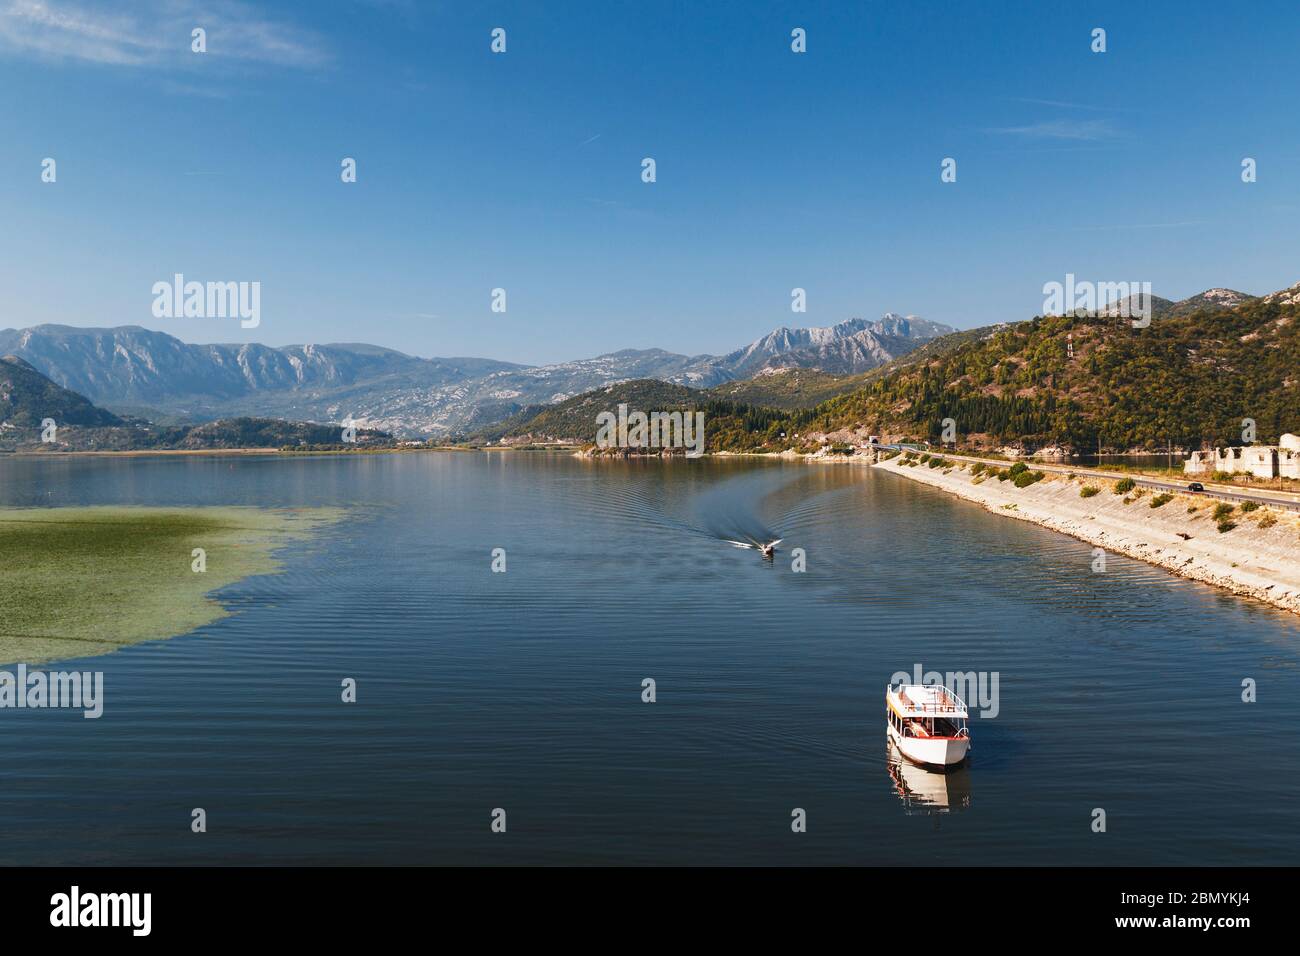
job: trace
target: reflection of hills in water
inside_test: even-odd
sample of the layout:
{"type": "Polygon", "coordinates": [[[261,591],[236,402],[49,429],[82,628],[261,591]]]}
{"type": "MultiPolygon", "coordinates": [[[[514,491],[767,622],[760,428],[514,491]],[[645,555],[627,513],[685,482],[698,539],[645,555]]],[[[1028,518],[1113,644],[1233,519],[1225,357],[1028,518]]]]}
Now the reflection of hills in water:
{"type": "Polygon", "coordinates": [[[909,814],[927,814],[944,813],[968,808],[971,800],[971,782],[968,761],[945,771],[931,770],[912,763],[903,757],[893,742],[888,741],[887,768],[895,789],[909,814]]]}

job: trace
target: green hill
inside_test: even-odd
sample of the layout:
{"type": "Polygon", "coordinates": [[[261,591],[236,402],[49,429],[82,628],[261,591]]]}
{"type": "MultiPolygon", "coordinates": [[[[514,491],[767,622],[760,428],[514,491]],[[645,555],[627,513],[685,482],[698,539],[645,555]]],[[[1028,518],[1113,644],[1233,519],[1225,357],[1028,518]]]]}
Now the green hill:
{"type": "Polygon", "coordinates": [[[0,356],[0,425],[7,429],[40,431],[43,420],[50,419],[60,428],[67,426],[106,427],[122,425],[124,420],[107,411],[99,408],[82,396],[52,382],[24,360],[13,355],[0,356]]]}
{"type": "Polygon", "coordinates": [[[834,375],[814,369],[788,369],[779,372],[763,374],[748,380],[726,382],[707,390],[708,394],[719,400],[787,410],[794,410],[813,407],[833,397],[853,391],[877,375],[878,370],[852,375],[834,375]]]}
{"type": "Polygon", "coordinates": [[[647,379],[611,385],[578,395],[552,405],[531,405],[507,419],[480,429],[469,436],[471,440],[495,441],[506,438],[572,442],[577,444],[594,442],[597,430],[596,418],[601,411],[616,411],[619,403],[626,403],[631,408],[645,411],[683,409],[707,400],[704,392],[679,385],[647,379]]]}
{"type": "MultiPolygon", "coordinates": [[[[304,445],[312,446],[343,447],[340,425],[298,422],[245,417],[219,420],[177,429],[177,435],[171,440],[171,447],[183,449],[262,448],[280,448],[304,445]]],[[[388,433],[372,429],[356,428],[357,444],[363,446],[385,441],[391,437],[388,433]]]]}
{"type": "Polygon", "coordinates": [[[772,426],[784,420],[785,414],[778,410],[718,399],[710,392],[653,380],[636,380],[594,390],[553,405],[531,407],[508,420],[478,431],[468,438],[472,441],[559,441],[577,444],[595,444],[599,426],[596,418],[603,412],[617,413],[619,404],[626,404],[630,411],[705,412],[706,451],[743,450],[763,447],[779,430],[771,432],[772,426]]]}

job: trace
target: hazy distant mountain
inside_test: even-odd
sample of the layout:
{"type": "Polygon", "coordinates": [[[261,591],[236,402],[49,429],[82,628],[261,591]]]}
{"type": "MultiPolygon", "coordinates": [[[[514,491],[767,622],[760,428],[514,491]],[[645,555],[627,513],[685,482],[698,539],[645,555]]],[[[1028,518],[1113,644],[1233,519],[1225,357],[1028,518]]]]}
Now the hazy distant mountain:
{"type": "MultiPolygon", "coordinates": [[[[830,328],[780,328],[742,348],[710,363],[710,367],[723,371],[727,376],[719,381],[748,378],[765,371],[795,368],[814,369],[833,374],[856,374],[876,368],[909,351],[924,342],[953,331],[950,327],[922,319],[888,313],[877,322],[855,317],[830,328]]],[[[689,381],[693,385],[713,385],[713,381],[689,381]]]]}
{"type": "Polygon", "coordinates": [[[27,329],[0,331],[0,351],[19,355],[57,383],[85,395],[100,404],[138,412],[150,408],[195,420],[250,415],[313,421],[340,421],[348,417],[374,425],[382,415],[421,424],[431,417],[425,412],[427,396],[437,396],[458,384],[493,373],[524,368],[513,363],[477,358],[419,358],[368,344],[297,345],[274,348],[258,344],[230,345],[189,345],[167,334],[136,327],[90,328],[44,325],[27,329]],[[409,416],[402,415],[408,407],[417,410],[409,416]]]}
{"type": "Polygon", "coordinates": [[[728,356],[682,355],[657,349],[619,351],[587,359],[534,367],[477,358],[418,358],[386,348],[362,344],[297,345],[274,348],[262,345],[190,345],[166,334],[133,326],[85,329],[54,325],[0,331],[0,353],[12,352],[61,385],[106,406],[138,415],[157,409],[159,420],[205,420],[235,416],[259,416],[311,421],[353,420],[402,434],[434,435],[466,430],[508,418],[527,406],[556,403],[589,390],[632,380],[651,379],[703,388],[777,369],[806,368],[842,375],[873,369],[950,329],[937,323],[889,314],[877,322],[854,318],[831,328],[779,329],[728,356]]]}
{"type": "MultiPolygon", "coordinates": [[[[242,417],[223,419],[198,425],[157,426],[145,421],[124,419],[94,405],[82,395],[58,385],[16,355],[0,356],[0,449],[38,449],[49,451],[236,448],[314,445],[341,446],[343,433],[339,425],[242,417]],[[43,434],[46,421],[54,424],[47,442],[43,434]]],[[[386,443],[391,436],[373,429],[356,429],[357,444],[386,443]]]]}
{"type": "Polygon", "coordinates": [[[519,366],[509,363],[470,358],[416,358],[393,350],[364,344],[297,345],[273,348],[258,344],[232,345],[189,345],[172,336],[135,326],[111,328],[81,328],[43,324],[29,329],[0,331],[0,353],[16,353],[59,384],[101,403],[172,405],[194,399],[216,402],[280,390],[326,390],[382,380],[394,386],[437,386],[519,366]]]}

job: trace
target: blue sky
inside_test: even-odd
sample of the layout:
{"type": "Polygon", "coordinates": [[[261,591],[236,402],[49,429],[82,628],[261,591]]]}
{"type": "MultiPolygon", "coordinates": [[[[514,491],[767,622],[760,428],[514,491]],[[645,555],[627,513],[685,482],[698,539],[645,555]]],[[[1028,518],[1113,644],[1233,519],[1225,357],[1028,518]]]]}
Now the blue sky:
{"type": "Polygon", "coordinates": [[[425,356],[476,355],[541,364],[631,347],[724,353],[779,325],[823,325],[891,310],[967,327],[1035,315],[1049,280],[1151,281],[1155,294],[1177,299],[1219,284],[1261,294],[1300,281],[1296,231],[1300,197],[1300,87],[1294,74],[1300,10],[1294,3],[996,3],[509,3],[297,2],[0,0],[0,280],[4,293],[0,326],[141,324],[196,342],[370,342],[425,356]],[[246,331],[230,319],[154,319],[150,287],[179,271],[188,279],[261,282],[262,325],[246,331]],[[191,27],[208,30],[208,54],[190,53],[191,27]],[[358,183],[340,182],[342,157],[357,158],[358,183]],[[790,312],[790,289],[807,289],[808,313],[790,312]],[[491,28],[507,29],[507,53],[489,52],[491,28]],[[489,311],[491,288],[507,289],[508,312],[489,311]],[[1241,183],[1241,158],[1257,159],[1258,182],[1241,183]],[[808,53],[790,52],[792,28],[806,28],[808,53]],[[42,158],[56,158],[58,183],[40,182],[42,158]],[[957,159],[957,183],[939,181],[942,158],[957,159]],[[1107,29],[1107,53],[1090,52],[1092,28],[1107,29]],[[641,183],[641,159],[656,158],[658,182],[641,183]]]}

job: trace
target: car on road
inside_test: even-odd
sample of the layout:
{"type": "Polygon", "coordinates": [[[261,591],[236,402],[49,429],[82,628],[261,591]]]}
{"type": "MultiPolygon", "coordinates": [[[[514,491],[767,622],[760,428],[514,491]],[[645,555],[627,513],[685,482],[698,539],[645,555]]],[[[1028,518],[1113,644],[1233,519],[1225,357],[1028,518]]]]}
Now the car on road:
{"type": "Polygon", "coordinates": [[[1193,492],[1202,492],[1205,490],[1203,485],[1199,482],[1192,482],[1187,486],[1187,490],[1193,492]]]}

